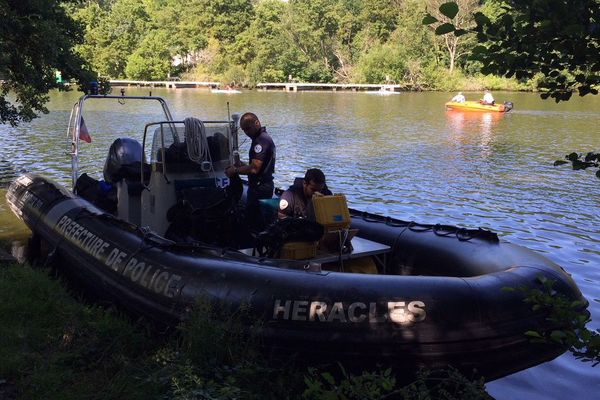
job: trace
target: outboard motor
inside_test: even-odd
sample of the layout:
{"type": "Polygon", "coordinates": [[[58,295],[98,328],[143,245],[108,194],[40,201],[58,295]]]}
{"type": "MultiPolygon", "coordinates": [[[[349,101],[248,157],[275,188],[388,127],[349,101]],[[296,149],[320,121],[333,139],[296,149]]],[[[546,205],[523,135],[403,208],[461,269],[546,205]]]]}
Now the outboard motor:
{"type": "Polygon", "coordinates": [[[509,101],[505,101],[503,104],[505,108],[505,112],[507,112],[513,109],[513,103],[509,101]]]}
{"type": "Polygon", "coordinates": [[[105,181],[112,183],[117,183],[123,178],[135,180],[140,180],[140,171],[141,165],[144,161],[142,146],[137,140],[130,138],[117,138],[110,147],[107,158],[105,162],[103,173],[105,181]]]}

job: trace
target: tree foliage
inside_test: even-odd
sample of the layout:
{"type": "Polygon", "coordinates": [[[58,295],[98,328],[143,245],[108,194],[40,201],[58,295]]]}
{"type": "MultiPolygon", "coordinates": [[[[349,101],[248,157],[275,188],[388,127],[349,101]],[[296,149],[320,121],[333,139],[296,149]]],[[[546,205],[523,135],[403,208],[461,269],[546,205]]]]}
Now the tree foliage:
{"type": "Polygon", "coordinates": [[[60,72],[64,80],[75,79],[83,88],[87,87],[89,81],[94,80],[95,76],[88,67],[88,63],[73,51],[74,46],[83,40],[83,28],[69,17],[61,4],[75,3],[76,0],[59,1],[49,0],[43,2],[31,0],[6,0],[0,2],[0,88],[0,123],[8,123],[15,125],[22,121],[30,121],[40,112],[48,112],[44,105],[48,99],[47,94],[51,89],[68,89],[61,83],[57,82],[56,71],[60,72]]]}
{"type": "MultiPolygon", "coordinates": [[[[479,45],[472,49],[472,58],[482,63],[482,73],[492,74],[524,80],[539,76],[538,86],[542,93],[542,98],[553,98],[557,102],[570,99],[573,92],[578,92],[581,97],[589,93],[597,94],[600,81],[600,1],[594,0],[489,0],[493,12],[489,13],[478,12],[473,15],[474,26],[469,30],[475,34],[479,45]]],[[[451,11],[456,5],[455,1],[442,5],[439,10],[451,21],[437,28],[437,35],[452,33],[457,37],[467,32],[457,26],[451,11]]],[[[422,23],[429,24],[438,22],[437,18],[428,13],[422,23]]]]}
{"type": "Polygon", "coordinates": [[[473,38],[468,35],[463,35],[468,31],[464,30],[471,24],[471,15],[480,8],[478,0],[457,0],[457,3],[446,3],[445,0],[428,0],[427,3],[428,8],[435,19],[434,26],[437,37],[443,47],[447,52],[449,70],[452,74],[456,65],[467,53],[473,46],[473,38]],[[445,35],[445,33],[456,32],[456,35],[445,35]]]}
{"type": "Polygon", "coordinates": [[[433,68],[446,68],[449,58],[444,56],[444,49],[435,44],[435,35],[418,24],[423,8],[421,0],[292,0],[285,2],[278,0],[251,1],[201,0],[191,2],[182,0],[89,0],[71,11],[74,18],[86,26],[85,42],[77,48],[101,75],[112,78],[163,79],[173,74],[186,73],[188,79],[234,81],[248,85],[263,81],[281,82],[289,79],[319,82],[341,82],[384,83],[388,77],[400,83],[406,81],[415,87],[436,86],[424,81],[429,76],[422,71],[433,68]],[[375,70],[382,67],[384,72],[375,70]]]}

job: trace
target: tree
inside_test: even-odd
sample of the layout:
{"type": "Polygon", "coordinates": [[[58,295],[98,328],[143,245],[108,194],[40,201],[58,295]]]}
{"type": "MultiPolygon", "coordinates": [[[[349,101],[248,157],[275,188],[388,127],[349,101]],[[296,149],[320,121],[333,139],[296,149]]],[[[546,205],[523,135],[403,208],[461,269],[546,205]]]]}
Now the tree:
{"type": "MultiPolygon", "coordinates": [[[[124,78],[128,57],[134,52],[141,42],[148,28],[150,19],[144,3],[137,0],[117,0],[107,4],[108,9],[103,9],[102,18],[93,19],[94,24],[88,27],[86,34],[86,46],[82,53],[100,75],[112,78],[124,78]]],[[[93,2],[88,7],[96,7],[93,2]]]]}
{"type": "MultiPolygon", "coordinates": [[[[443,0],[427,0],[427,6],[431,13],[439,22],[435,23],[436,29],[436,33],[447,28],[449,22],[452,21],[455,29],[459,31],[467,27],[471,20],[471,16],[479,7],[479,0],[457,0],[457,12],[451,17],[445,15],[440,7],[445,1],[443,0]]],[[[461,35],[441,35],[441,40],[448,56],[448,64],[449,72],[452,73],[459,58],[464,56],[470,48],[466,44],[472,40],[469,36],[461,35]]]]}
{"type": "Polygon", "coordinates": [[[238,65],[245,67],[248,83],[255,83],[264,80],[271,82],[284,82],[287,78],[285,65],[281,62],[281,55],[284,54],[289,45],[283,41],[281,16],[285,13],[287,4],[278,0],[265,0],[258,3],[255,7],[255,18],[244,32],[240,34],[232,48],[231,60],[238,65]]]}
{"type": "Polygon", "coordinates": [[[20,122],[33,120],[39,112],[48,113],[44,105],[48,99],[47,93],[52,89],[66,90],[67,88],[56,80],[56,71],[60,72],[64,81],[75,79],[83,89],[88,88],[89,82],[96,79],[96,75],[90,69],[88,63],[74,52],[74,46],[83,41],[83,28],[69,17],[61,4],[66,3],[75,3],[77,0],[47,0],[43,2],[30,0],[0,0],[0,15],[2,19],[0,26],[0,98],[0,123],[9,123],[14,126],[20,122]]]}
{"type": "Polygon", "coordinates": [[[125,71],[128,78],[140,80],[165,80],[169,74],[171,69],[171,54],[165,44],[169,42],[169,37],[167,33],[159,30],[148,33],[134,52],[128,59],[125,71]]]}
{"type": "MultiPolygon", "coordinates": [[[[580,96],[597,93],[600,80],[600,0],[490,0],[496,7],[497,15],[489,15],[479,12],[474,14],[474,27],[468,31],[475,32],[479,45],[473,49],[473,58],[483,63],[482,72],[486,74],[497,74],[522,80],[540,76],[538,87],[542,92],[542,98],[554,98],[556,102],[569,99],[576,90],[580,96]]],[[[453,22],[442,25],[443,29],[438,29],[437,33],[443,35],[453,32],[455,36],[463,36],[467,31],[459,28],[453,22]]],[[[453,21],[455,15],[453,10],[458,8],[454,1],[440,6],[440,12],[453,21]]],[[[429,14],[423,20],[424,24],[437,23],[437,19],[429,14]]]]}

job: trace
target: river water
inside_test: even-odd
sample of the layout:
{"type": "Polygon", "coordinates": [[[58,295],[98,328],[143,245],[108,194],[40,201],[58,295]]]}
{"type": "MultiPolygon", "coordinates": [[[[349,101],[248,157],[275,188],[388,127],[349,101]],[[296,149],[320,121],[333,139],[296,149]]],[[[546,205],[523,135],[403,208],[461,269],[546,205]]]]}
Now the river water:
{"type": "MultiPolygon", "coordinates": [[[[502,239],[534,249],[562,266],[572,275],[589,302],[593,320],[588,328],[600,329],[600,182],[592,170],[572,171],[568,165],[553,167],[553,162],[569,152],[600,151],[600,96],[574,97],[570,102],[557,104],[530,93],[495,93],[496,100],[511,100],[516,108],[508,114],[447,112],[443,105],[451,93],[404,93],[386,96],[354,92],[304,92],[294,93],[249,91],[236,95],[215,94],[199,89],[154,89],[151,93],[166,98],[176,119],[194,116],[206,119],[226,119],[228,102],[232,112],[252,111],[258,115],[276,142],[277,152],[276,184],[284,188],[311,166],[322,168],[333,191],[347,194],[351,207],[423,223],[437,223],[488,228],[498,233],[502,239]]],[[[28,231],[11,213],[3,201],[7,182],[23,171],[39,172],[70,184],[70,163],[65,153],[68,149],[66,130],[70,110],[78,93],[52,93],[48,115],[18,127],[0,126],[0,240],[24,238],[28,231]]],[[[557,359],[486,384],[488,392],[497,399],[591,399],[600,396],[600,367],[579,361],[568,353],[557,359]]],[[[108,147],[115,137],[126,135],[141,140],[144,122],[160,119],[158,109],[139,106],[127,114],[116,102],[109,107],[97,108],[84,115],[93,140],[92,144],[81,143],[82,172],[101,172],[108,147]]],[[[126,90],[128,95],[148,95],[150,88],[126,90]]],[[[477,99],[480,93],[467,94],[467,99],[477,99]]],[[[244,155],[249,144],[242,136],[244,155]]]]}

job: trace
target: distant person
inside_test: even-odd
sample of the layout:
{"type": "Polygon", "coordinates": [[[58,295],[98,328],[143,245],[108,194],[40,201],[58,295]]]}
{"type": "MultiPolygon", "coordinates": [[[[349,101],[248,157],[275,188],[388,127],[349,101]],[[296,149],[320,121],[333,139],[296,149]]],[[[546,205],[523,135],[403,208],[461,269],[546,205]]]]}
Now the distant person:
{"type": "Polygon", "coordinates": [[[466,99],[462,92],[458,92],[458,94],[454,96],[451,100],[452,102],[456,102],[461,103],[466,101],[466,99]]]}
{"type": "Polygon", "coordinates": [[[495,101],[490,91],[489,90],[485,90],[483,98],[481,101],[481,104],[488,105],[494,105],[495,103],[495,101]]]}
{"type": "Polygon", "coordinates": [[[230,166],[225,170],[226,175],[231,178],[241,175],[248,175],[248,187],[246,205],[246,218],[251,229],[261,229],[264,223],[264,219],[260,211],[259,200],[272,198],[274,190],[273,175],[275,169],[276,151],[276,147],[272,139],[260,122],[257,116],[252,113],[244,113],[240,119],[240,127],[248,137],[252,140],[249,152],[249,163],[230,166]]]}
{"type": "Polygon", "coordinates": [[[297,178],[293,185],[283,192],[279,204],[278,216],[280,219],[287,218],[314,218],[311,201],[314,195],[330,195],[332,194],[327,187],[324,173],[319,169],[314,168],[307,170],[303,179],[297,178]]]}

